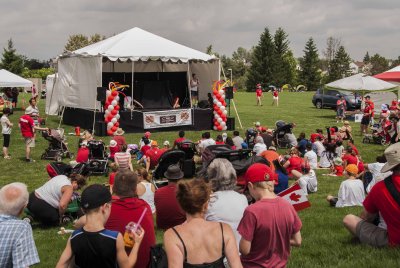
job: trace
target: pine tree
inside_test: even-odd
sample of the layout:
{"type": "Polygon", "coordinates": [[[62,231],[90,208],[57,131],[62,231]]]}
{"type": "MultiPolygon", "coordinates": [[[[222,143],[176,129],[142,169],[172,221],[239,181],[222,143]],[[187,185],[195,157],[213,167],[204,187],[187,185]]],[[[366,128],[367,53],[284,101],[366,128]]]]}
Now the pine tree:
{"type": "Polygon", "coordinates": [[[247,84],[246,82],[247,91],[254,91],[257,83],[261,83],[263,88],[267,87],[273,79],[273,67],[275,63],[274,60],[274,46],[272,38],[268,28],[265,28],[264,32],[261,34],[260,39],[258,45],[254,49],[251,63],[251,67],[249,68],[248,77],[247,84]]]}
{"type": "Polygon", "coordinates": [[[16,53],[16,49],[14,47],[12,39],[9,39],[7,48],[4,48],[3,51],[0,67],[9,71],[15,74],[19,75],[22,73],[23,69],[23,61],[21,56],[16,53]]]}
{"type": "Polygon", "coordinates": [[[364,57],[363,61],[365,64],[370,62],[370,59],[369,52],[367,51],[364,57]]]}
{"type": "Polygon", "coordinates": [[[67,43],[64,48],[64,52],[73,51],[82,48],[86,46],[100,41],[105,39],[106,37],[96,33],[95,34],[89,37],[81,34],[78,34],[70,35],[68,40],[67,43]]]}
{"type": "Polygon", "coordinates": [[[310,37],[305,46],[304,53],[305,53],[303,57],[300,62],[301,69],[299,75],[300,82],[307,87],[308,90],[317,90],[320,85],[321,81],[321,75],[320,71],[318,67],[319,63],[318,51],[312,37],[310,37]]]}
{"type": "Polygon", "coordinates": [[[282,28],[278,28],[274,36],[274,60],[273,71],[274,75],[271,83],[279,87],[285,84],[292,84],[293,80],[293,70],[288,69],[292,67],[289,61],[291,61],[290,56],[292,54],[289,48],[289,42],[287,39],[288,35],[286,33],[282,28]]]}
{"type": "Polygon", "coordinates": [[[370,59],[370,63],[372,64],[371,73],[373,75],[381,73],[387,70],[388,70],[389,66],[388,60],[384,57],[378,54],[374,54],[370,59]]]}
{"type": "Polygon", "coordinates": [[[346,49],[342,46],[341,45],[335,55],[335,57],[330,63],[330,65],[329,70],[330,68],[329,77],[329,81],[333,81],[349,76],[350,72],[350,67],[351,59],[350,57],[345,50],[346,49]]]}

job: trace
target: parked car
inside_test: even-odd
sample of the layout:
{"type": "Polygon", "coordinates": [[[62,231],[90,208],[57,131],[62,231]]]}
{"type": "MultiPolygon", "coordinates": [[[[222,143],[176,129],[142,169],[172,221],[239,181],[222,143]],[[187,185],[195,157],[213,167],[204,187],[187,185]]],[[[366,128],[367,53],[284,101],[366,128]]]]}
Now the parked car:
{"type": "Polygon", "coordinates": [[[352,93],[350,92],[334,90],[328,90],[318,89],[314,95],[312,101],[313,104],[316,108],[321,109],[325,107],[332,108],[336,108],[336,104],[338,99],[343,95],[346,101],[347,109],[348,110],[356,110],[361,108],[361,97],[357,94],[352,93]]]}

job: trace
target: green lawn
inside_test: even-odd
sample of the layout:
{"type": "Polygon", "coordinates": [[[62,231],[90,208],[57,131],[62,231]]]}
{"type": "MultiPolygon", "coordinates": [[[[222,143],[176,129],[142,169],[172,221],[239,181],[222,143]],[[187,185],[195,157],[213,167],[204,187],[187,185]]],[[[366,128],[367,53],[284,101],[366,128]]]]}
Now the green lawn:
{"type": "MultiPolygon", "coordinates": [[[[309,196],[312,207],[298,213],[303,223],[302,232],[303,242],[302,247],[293,249],[288,266],[293,267],[400,267],[400,249],[376,249],[351,242],[351,237],[342,225],[342,218],[348,213],[360,214],[361,208],[348,208],[338,209],[330,208],[325,200],[327,194],[337,194],[341,178],[327,177],[320,176],[322,172],[317,171],[319,183],[318,192],[309,196]]],[[[235,103],[244,127],[241,134],[256,121],[260,121],[264,126],[273,127],[277,119],[297,123],[294,133],[298,134],[303,131],[308,135],[317,128],[336,125],[334,112],[328,109],[318,110],[311,103],[312,93],[285,93],[280,93],[280,107],[271,107],[272,95],[266,94],[264,98],[264,107],[255,107],[255,93],[236,93],[235,98],[235,103]]],[[[47,146],[47,142],[41,136],[37,140],[37,146],[33,151],[33,158],[38,161],[32,164],[24,162],[24,143],[17,126],[18,118],[23,113],[19,109],[10,118],[15,124],[11,140],[10,152],[13,160],[5,160],[1,157],[0,164],[1,175],[0,186],[17,180],[26,183],[31,191],[43,184],[48,178],[45,167],[49,161],[40,160],[40,156],[47,146]]],[[[39,251],[41,262],[37,267],[54,267],[66,243],[67,237],[57,235],[57,228],[44,229],[34,224],[33,228],[36,244],[39,251]]],[[[365,162],[371,162],[384,151],[384,147],[372,144],[368,145],[361,144],[361,138],[358,133],[359,125],[352,123],[356,144],[365,162]]],[[[166,140],[173,141],[177,135],[176,132],[153,133],[152,137],[160,142],[166,140]]],[[[137,143],[142,134],[125,134],[128,143],[137,143]]],[[[71,151],[76,152],[77,137],[67,136],[71,151]]],[[[49,127],[57,127],[60,119],[56,117],[48,117],[47,122],[49,127]]],[[[199,140],[201,132],[187,132],[187,137],[193,140],[199,140]]],[[[90,183],[104,183],[108,179],[104,177],[91,177],[90,183]]],[[[64,125],[66,133],[73,132],[73,127],[64,125]]],[[[40,100],[41,113],[44,114],[44,101],[40,100]]],[[[157,238],[161,243],[162,233],[157,231],[157,238]]],[[[109,138],[102,137],[108,144],[109,138]]],[[[218,132],[212,132],[214,139],[218,132]]],[[[238,119],[235,126],[239,127],[238,119]]],[[[232,108],[230,113],[235,114],[232,108]]],[[[23,96],[28,99],[28,95],[23,96]]]]}

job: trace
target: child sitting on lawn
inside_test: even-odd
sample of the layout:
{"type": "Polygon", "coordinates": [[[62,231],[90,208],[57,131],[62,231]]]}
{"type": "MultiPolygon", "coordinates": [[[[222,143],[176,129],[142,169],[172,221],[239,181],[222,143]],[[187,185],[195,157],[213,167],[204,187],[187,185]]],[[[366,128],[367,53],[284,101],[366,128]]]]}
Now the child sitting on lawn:
{"type": "Polygon", "coordinates": [[[331,173],[327,174],[323,174],[323,175],[330,176],[343,176],[344,167],[343,166],[343,162],[341,158],[339,157],[337,157],[333,159],[334,165],[335,166],[331,167],[331,173]]]}
{"type": "Polygon", "coordinates": [[[111,195],[107,188],[98,184],[88,186],[83,192],[81,200],[83,208],[86,214],[86,223],[83,227],[73,232],[67,243],[67,245],[58,262],[56,267],[70,267],[74,266],[81,267],[133,267],[137,260],[138,251],[144,235],[144,230],[140,227],[135,231],[130,231],[129,236],[134,240],[134,244],[129,256],[126,254],[124,240],[121,234],[118,232],[105,229],[104,226],[110,215],[111,209],[111,195]]]}
{"type": "Polygon", "coordinates": [[[331,206],[337,207],[358,206],[363,206],[363,202],[365,198],[364,186],[362,180],[356,179],[357,173],[358,175],[358,170],[357,166],[353,164],[346,165],[345,174],[347,179],[341,183],[337,197],[329,195],[327,199],[331,206]]]}
{"type": "Polygon", "coordinates": [[[113,193],[113,188],[115,177],[119,167],[117,163],[114,162],[109,164],[109,167],[111,170],[112,171],[109,176],[109,183],[110,193],[113,193]]]}

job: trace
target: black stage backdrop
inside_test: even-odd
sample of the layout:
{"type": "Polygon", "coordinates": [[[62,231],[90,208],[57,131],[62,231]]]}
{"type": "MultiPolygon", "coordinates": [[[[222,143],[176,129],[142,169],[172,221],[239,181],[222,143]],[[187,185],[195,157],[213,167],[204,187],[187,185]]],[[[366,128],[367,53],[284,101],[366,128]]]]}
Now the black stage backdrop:
{"type": "MultiPolygon", "coordinates": [[[[173,105],[173,100],[177,97],[179,97],[179,104],[183,107],[188,108],[190,106],[187,77],[187,72],[146,72],[144,73],[134,73],[134,78],[135,82],[134,87],[133,97],[144,106],[144,109],[170,109],[173,105]]],[[[132,77],[132,73],[127,73],[103,72],[102,77],[102,83],[104,87],[108,87],[108,82],[118,82],[122,84],[131,85],[132,77]]],[[[127,88],[123,92],[126,96],[131,96],[131,89],[127,88]]],[[[122,102],[120,107],[123,107],[122,102]]]]}

